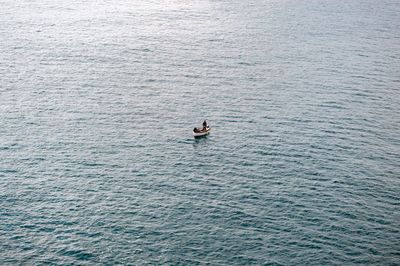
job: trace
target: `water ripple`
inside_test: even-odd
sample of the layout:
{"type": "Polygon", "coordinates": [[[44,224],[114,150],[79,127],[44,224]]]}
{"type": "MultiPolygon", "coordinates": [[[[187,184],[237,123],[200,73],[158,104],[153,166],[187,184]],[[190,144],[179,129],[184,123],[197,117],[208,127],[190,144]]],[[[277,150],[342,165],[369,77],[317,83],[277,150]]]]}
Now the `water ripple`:
{"type": "Polygon", "coordinates": [[[396,1],[308,2],[264,1],[154,1],[147,3],[136,1],[58,1],[22,2],[5,0],[0,11],[0,75],[0,264],[95,264],[282,265],[361,264],[396,265],[400,259],[400,188],[399,73],[400,44],[398,35],[400,6],[396,1]],[[207,118],[213,129],[208,138],[192,139],[191,129],[207,118]]]}

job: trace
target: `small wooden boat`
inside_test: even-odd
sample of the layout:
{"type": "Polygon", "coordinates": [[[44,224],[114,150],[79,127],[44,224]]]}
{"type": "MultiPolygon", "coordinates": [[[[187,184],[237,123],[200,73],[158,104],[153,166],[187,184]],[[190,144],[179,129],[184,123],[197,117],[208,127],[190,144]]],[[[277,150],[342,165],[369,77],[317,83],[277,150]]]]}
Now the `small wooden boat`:
{"type": "Polygon", "coordinates": [[[200,137],[208,135],[210,133],[211,129],[208,125],[204,131],[203,128],[194,128],[193,131],[193,136],[196,137],[200,137]]]}

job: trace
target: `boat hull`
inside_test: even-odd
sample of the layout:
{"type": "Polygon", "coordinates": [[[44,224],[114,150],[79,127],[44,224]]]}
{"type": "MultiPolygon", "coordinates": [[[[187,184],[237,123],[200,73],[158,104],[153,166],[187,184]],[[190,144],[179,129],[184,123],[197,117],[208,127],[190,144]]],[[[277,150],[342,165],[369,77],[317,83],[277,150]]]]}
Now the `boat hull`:
{"type": "Polygon", "coordinates": [[[192,133],[194,137],[201,137],[205,136],[209,134],[211,130],[211,128],[207,127],[206,131],[201,131],[197,132],[193,131],[192,133]]]}

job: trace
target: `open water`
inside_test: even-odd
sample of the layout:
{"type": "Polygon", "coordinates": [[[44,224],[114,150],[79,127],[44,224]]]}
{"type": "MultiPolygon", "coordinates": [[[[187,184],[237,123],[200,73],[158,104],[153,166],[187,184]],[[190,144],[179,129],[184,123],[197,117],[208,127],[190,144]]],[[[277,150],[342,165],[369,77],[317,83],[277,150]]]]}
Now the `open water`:
{"type": "Polygon", "coordinates": [[[400,2],[396,0],[310,0],[187,0],[117,1],[1,0],[0,5],[0,264],[53,264],[57,265],[114,264],[145,265],[149,264],[218,265],[345,265],[360,264],[399,265],[400,258],[400,2]],[[207,118],[213,130],[207,138],[194,140],[190,129],[201,124],[207,118]]]}

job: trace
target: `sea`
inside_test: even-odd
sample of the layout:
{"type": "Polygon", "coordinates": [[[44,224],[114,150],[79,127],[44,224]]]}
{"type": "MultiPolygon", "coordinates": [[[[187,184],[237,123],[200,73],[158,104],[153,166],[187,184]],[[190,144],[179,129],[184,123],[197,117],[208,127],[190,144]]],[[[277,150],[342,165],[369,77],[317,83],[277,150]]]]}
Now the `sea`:
{"type": "Polygon", "coordinates": [[[0,0],[0,265],[400,265],[400,2],[396,0],[117,0],[0,0]],[[206,119],[212,130],[207,137],[194,139],[191,129],[201,125],[206,119]]]}

